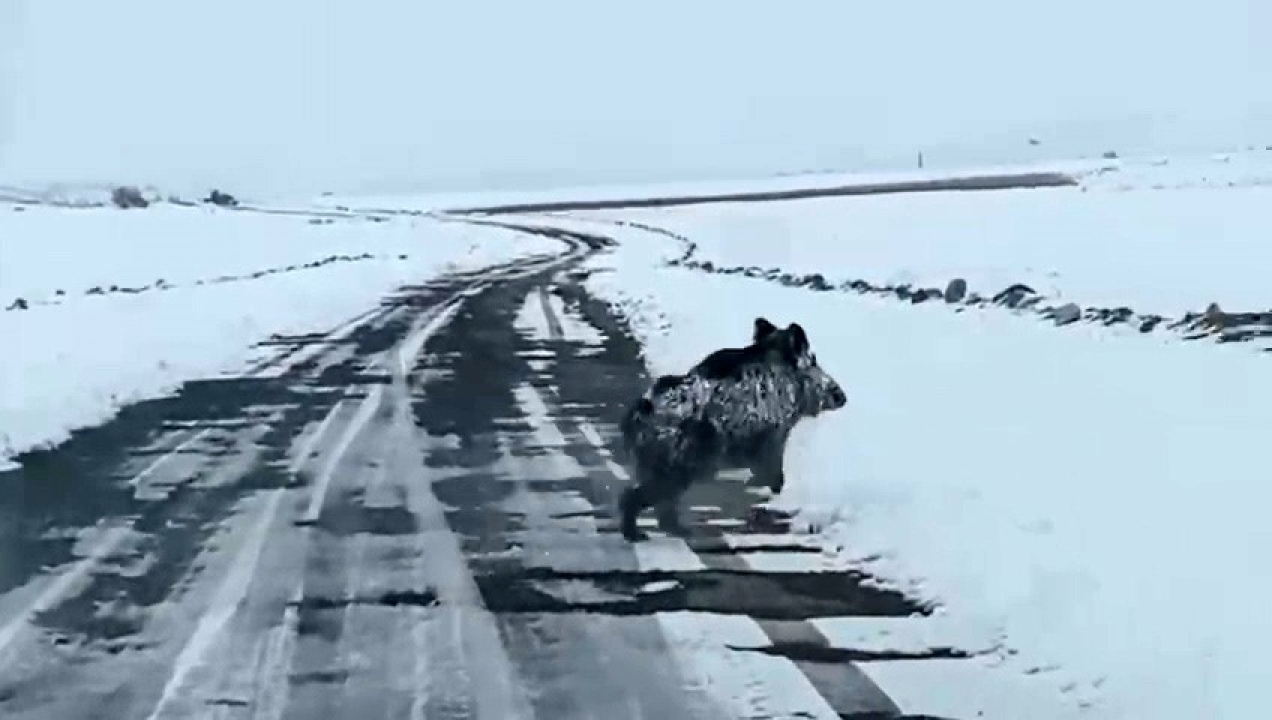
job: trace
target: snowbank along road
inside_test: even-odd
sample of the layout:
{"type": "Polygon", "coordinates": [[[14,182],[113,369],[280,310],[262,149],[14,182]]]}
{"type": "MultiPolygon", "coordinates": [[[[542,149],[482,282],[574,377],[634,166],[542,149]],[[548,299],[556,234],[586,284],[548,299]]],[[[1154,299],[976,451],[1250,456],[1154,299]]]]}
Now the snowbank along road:
{"type": "Polygon", "coordinates": [[[627,474],[609,451],[620,411],[647,383],[636,344],[608,308],[581,290],[577,264],[606,245],[604,238],[526,227],[561,238],[566,250],[409,287],[326,334],[278,339],[278,354],[244,375],[189,382],[173,397],[135,404],[101,427],[77,433],[61,447],[20,457],[20,468],[0,477],[0,716],[10,720],[143,719],[474,718],[909,718],[853,663],[903,662],[909,657],[958,657],[954,650],[874,654],[834,646],[817,628],[818,619],[922,615],[928,610],[848,569],[831,567],[814,537],[797,535],[761,504],[765,492],[736,477],[693,489],[686,501],[698,534],[687,541],[656,534],[649,543],[627,544],[617,533],[612,511],[627,474]]]}

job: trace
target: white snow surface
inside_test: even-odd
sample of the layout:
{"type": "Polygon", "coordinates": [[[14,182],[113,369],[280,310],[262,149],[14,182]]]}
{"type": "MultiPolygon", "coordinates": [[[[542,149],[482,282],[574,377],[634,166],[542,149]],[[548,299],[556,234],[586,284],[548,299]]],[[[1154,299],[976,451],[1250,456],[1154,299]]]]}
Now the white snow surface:
{"type": "MultiPolygon", "coordinates": [[[[1272,424],[1272,380],[1266,356],[1234,346],[1177,343],[1083,324],[1061,329],[1002,311],[955,313],[940,305],[911,305],[875,297],[789,289],[754,279],[658,267],[659,258],[680,254],[675,241],[619,227],[614,234],[628,241],[613,255],[595,260],[589,287],[628,314],[653,373],[682,372],[714,348],[746,344],[754,316],[805,325],[821,364],[840,380],[850,397],[846,409],[800,425],[787,448],[788,487],[777,502],[796,508],[803,523],[825,534],[845,557],[883,581],[940,603],[945,627],[964,625],[976,651],[993,638],[1004,650],[994,661],[871,663],[865,669],[910,712],[989,718],[1153,718],[1157,720],[1253,717],[1263,712],[1272,665],[1258,661],[1272,641],[1272,616],[1262,607],[1272,588],[1265,550],[1272,541],[1262,436],[1272,424]]],[[[697,209],[711,217],[696,224],[691,211],[677,212],[679,227],[729,226],[712,247],[769,266],[812,260],[816,251],[790,252],[788,227],[816,227],[829,213],[881,213],[932,228],[931,248],[960,229],[925,220],[929,213],[959,213],[953,199],[914,196],[880,201],[890,210],[871,210],[855,198],[810,219],[811,204],[789,203],[697,209]]],[[[959,197],[977,223],[995,224],[1018,203],[1050,203],[1062,209],[1066,200],[1004,193],[959,197]]],[[[862,241],[840,255],[846,268],[857,261],[923,267],[912,246],[880,248],[862,241]]],[[[987,264],[1034,242],[1037,236],[985,240],[967,255],[987,264]]],[[[1113,262],[1136,227],[1105,226],[1103,260],[1113,262]]],[[[1117,194],[1122,202],[1144,202],[1163,212],[1187,196],[1117,194]]],[[[1163,255],[1195,258],[1171,236],[1158,242],[1163,255]]],[[[1233,234],[1253,235],[1248,211],[1225,227],[1233,234]]],[[[1208,201],[1238,208],[1247,196],[1215,192],[1208,201]]],[[[1109,213],[1118,213],[1112,197],[1095,201],[1109,213]]],[[[1126,221],[1154,222],[1149,216],[1126,212],[1126,221]]],[[[1071,247],[1067,256],[1080,263],[1083,251],[1071,247]]],[[[1118,278],[1113,267],[1099,277],[1118,278]]]]}
{"type": "Polygon", "coordinates": [[[1266,269],[1272,261],[1266,230],[1272,223],[1272,151],[1244,155],[1172,159],[1164,165],[1145,160],[1123,164],[1113,171],[1086,176],[1081,187],[991,192],[943,192],[747,203],[727,203],[652,209],[595,211],[582,217],[634,220],[686,235],[700,246],[695,258],[726,266],[776,267],[798,274],[820,273],[833,283],[859,279],[875,284],[904,284],[942,289],[954,278],[965,278],[971,289],[989,297],[1015,283],[1024,283],[1055,300],[1108,308],[1128,306],[1139,313],[1177,317],[1216,302],[1224,309],[1243,313],[1272,309],[1266,269]]]}
{"type": "MultiPolygon", "coordinates": [[[[1179,312],[1215,300],[1234,310],[1269,306],[1255,281],[1266,254],[1255,238],[1265,214],[1264,161],[1245,156],[1119,162],[1115,171],[1085,175],[1081,189],[947,193],[611,211],[515,219],[613,235],[625,244],[596,260],[589,286],[629,315],[654,373],[680,372],[714,348],[745,343],[753,316],[806,325],[821,363],[841,380],[850,395],[847,409],[801,426],[788,447],[789,488],[778,500],[838,547],[839,559],[942,606],[937,632],[841,625],[826,633],[838,644],[910,651],[939,640],[988,654],[966,661],[871,663],[864,669],[909,712],[997,718],[1215,718],[1257,716],[1272,670],[1253,659],[1272,641],[1272,617],[1258,609],[1272,582],[1260,552],[1272,538],[1261,512],[1272,494],[1261,482],[1257,434],[1272,421],[1272,385],[1262,356],[1240,346],[1193,344],[1084,325],[1058,329],[1001,311],[953,313],[947,307],[782,288],[762,281],[657,267],[684,249],[673,239],[612,221],[637,220],[685,234],[700,244],[700,259],[870,280],[940,285],[958,275],[985,293],[1020,280],[1083,304],[1131,305],[1140,312],[1179,312]]],[[[143,211],[0,208],[0,304],[24,296],[33,308],[0,313],[0,338],[10,351],[0,359],[0,455],[57,441],[71,429],[104,421],[123,403],[168,393],[186,379],[240,371],[261,353],[250,346],[272,334],[324,331],[368,308],[398,284],[558,246],[543,238],[404,215],[378,225],[356,217],[313,226],[306,218],[159,205],[143,211]],[[374,258],[219,284],[195,285],[200,280],[367,252],[374,258]],[[161,278],[176,288],[137,294],[84,295],[88,286],[146,286],[161,278]]],[[[359,207],[418,209],[461,205],[451,197],[326,199],[359,207]]],[[[666,195],[685,188],[662,186],[641,189],[640,196],[666,195]]]]}
{"type": "Polygon", "coordinates": [[[240,372],[263,354],[252,345],[273,335],[324,332],[377,305],[380,298],[403,284],[421,282],[446,270],[475,268],[525,254],[556,251],[560,244],[540,237],[425,218],[398,218],[378,224],[357,217],[314,226],[307,218],[158,205],[145,210],[69,209],[33,206],[20,213],[0,204],[0,345],[0,458],[65,439],[70,430],[106,421],[122,404],[163,395],[190,379],[240,372]],[[372,258],[214,284],[197,282],[318,261],[333,255],[359,256],[368,252],[372,258]],[[129,294],[86,295],[89,287],[149,287],[161,278],[173,288],[129,294]],[[3,311],[19,296],[31,303],[28,310],[3,311]]]}

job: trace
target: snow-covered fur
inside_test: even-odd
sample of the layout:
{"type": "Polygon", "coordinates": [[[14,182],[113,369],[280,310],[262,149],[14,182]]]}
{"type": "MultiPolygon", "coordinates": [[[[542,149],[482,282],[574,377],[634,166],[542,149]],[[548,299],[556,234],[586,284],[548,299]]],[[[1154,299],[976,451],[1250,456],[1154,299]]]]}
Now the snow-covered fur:
{"type": "Polygon", "coordinates": [[[660,527],[669,532],[683,533],[678,508],[680,497],[693,482],[713,478],[719,469],[749,468],[756,479],[779,493],[784,485],[783,458],[787,437],[800,419],[845,406],[847,398],[838,383],[818,365],[804,329],[796,322],[781,330],[763,317],[755,319],[752,344],[742,348],[725,348],[711,353],[684,375],[660,376],[645,394],[629,407],[621,422],[622,436],[635,483],[623,492],[620,506],[622,533],[633,542],[646,536],[636,529],[636,518],[645,508],[657,506],[660,527]]]}

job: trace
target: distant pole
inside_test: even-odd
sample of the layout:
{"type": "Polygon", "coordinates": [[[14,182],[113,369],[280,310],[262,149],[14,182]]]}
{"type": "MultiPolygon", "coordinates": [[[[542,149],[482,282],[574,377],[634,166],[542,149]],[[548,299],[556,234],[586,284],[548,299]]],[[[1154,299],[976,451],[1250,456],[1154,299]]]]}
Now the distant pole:
{"type": "Polygon", "coordinates": [[[918,153],[918,168],[923,170],[924,164],[923,154],[920,150],[918,153]]]}

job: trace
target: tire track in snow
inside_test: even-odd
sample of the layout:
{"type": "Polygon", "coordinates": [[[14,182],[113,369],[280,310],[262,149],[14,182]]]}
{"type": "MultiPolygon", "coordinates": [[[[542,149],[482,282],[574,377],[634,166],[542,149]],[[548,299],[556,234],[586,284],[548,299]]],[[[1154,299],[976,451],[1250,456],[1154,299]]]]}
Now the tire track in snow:
{"type": "MultiPolygon", "coordinates": [[[[796,688],[802,688],[803,702],[795,704],[802,707],[822,705],[821,712],[834,717],[847,716],[851,713],[874,713],[897,716],[901,709],[864,673],[852,663],[844,662],[832,665],[785,659],[779,655],[773,659],[778,664],[788,662],[798,669],[798,674],[780,683],[796,696],[796,688]]],[[[775,622],[742,617],[729,619],[759,646],[781,647],[793,643],[829,648],[830,643],[809,620],[775,622]]],[[[683,616],[661,615],[665,630],[676,643],[696,644],[720,635],[710,629],[711,623],[722,621],[704,617],[696,621],[683,616]]],[[[611,473],[624,484],[633,480],[624,467],[615,461],[608,445],[594,426],[584,418],[572,421],[582,437],[593,447],[611,473]]],[[[753,572],[746,553],[697,552],[685,546],[695,556],[701,569],[734,572],[753,572]]],[[[555,344],[577,339],[567,337],[562,320],[549,298],[548,288],[541,284],[535,293],[545,321],[548,338],[555,344]]],[[[737,711],[751,714],[767,712],[763,687],[754,687],[729,699],[727,692],[722,700],[742,702],[737,711]]],[[[749,666],[736,661],[711,669],[690,670],[690,674],[710,678],[722,673],[735,674],[749,666]]],[[[792,550],[792,559],[798,560],[806,550],[801,543],[778,537],[771,542],[773,551],[785,544],[792,550]]],[[[726,534],[717,527],[705,526],[697,532],[723,542],[726,534]]],[[[541,421],[554,423],[546,402],[539,398],[541,421]]],[[[559,408],[561,402],[559,396],[549,387],[549,394],[559,408]]],[[[569,325],[588,324],[585,319],[575,316],[569,325]]],[[[696,661],[694,657],[680,658],[691,666],[696,661]]],[[[780,558],[769,557],[769,566],[780,562],[780,558]]],[[[601,329],[591,326],[595,332],[603,335],[601,329]]],[[[677,544],[685,544],[673,538],[667,538],[677,544]]],[[[638,558],[641,544],[636,544],[638,558]]]]}

